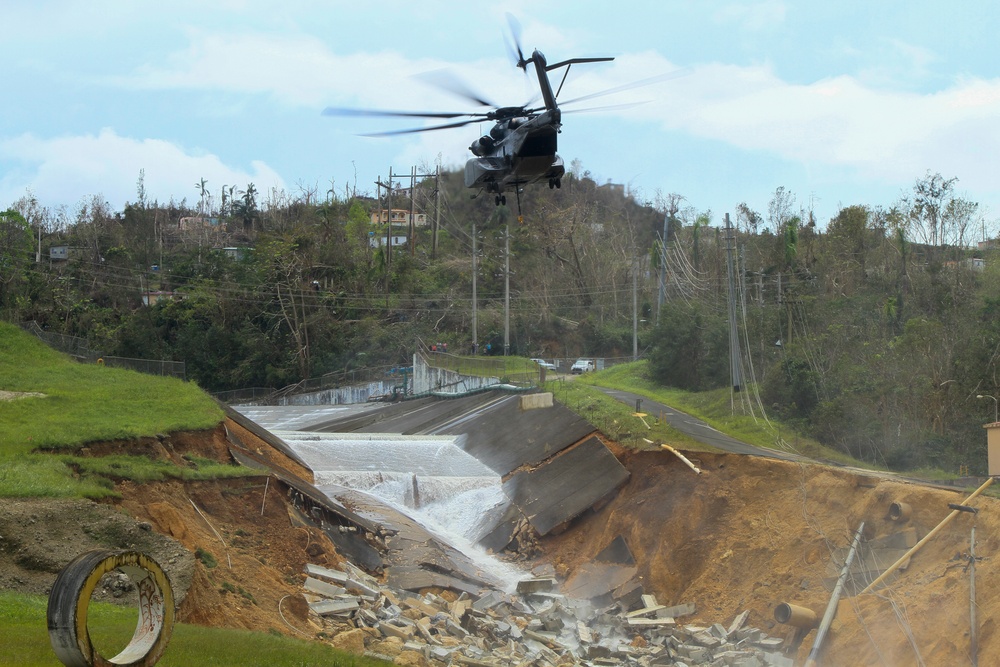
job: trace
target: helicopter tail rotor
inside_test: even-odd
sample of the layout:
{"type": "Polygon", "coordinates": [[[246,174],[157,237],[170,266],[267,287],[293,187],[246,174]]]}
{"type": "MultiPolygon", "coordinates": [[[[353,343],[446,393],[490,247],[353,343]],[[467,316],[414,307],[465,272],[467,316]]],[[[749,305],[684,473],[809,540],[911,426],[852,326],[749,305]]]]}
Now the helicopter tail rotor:
{"type": "Polygon", "coordinates": [[[521,25],[509,11],[506,15],[510,32],[510,39],[505,39],[506,46],[511,57],[514,61],[516,66],[521,69],[527,74],[527,64],[533,61],[530,59],[526,59],[521,45],[521,25]]]}

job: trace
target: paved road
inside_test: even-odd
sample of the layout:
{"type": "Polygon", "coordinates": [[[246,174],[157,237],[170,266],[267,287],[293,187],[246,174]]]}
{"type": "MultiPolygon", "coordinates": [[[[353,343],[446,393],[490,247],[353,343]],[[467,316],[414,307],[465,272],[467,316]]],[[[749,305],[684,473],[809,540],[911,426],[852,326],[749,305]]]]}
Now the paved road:
{"type": "Polygon", "coordinates": [[[641,412],[657,417],[662,416],[673,428],[703,443],[727,452],[767,457],[791,461],[812,461],[806,457],[792,453],[758,447],[738,440],[722,433],[695,417],[642,395],[620,390],[596,387],[606,394],[633,407],[636,405],[636,399],[641,400],[641,412]]]}

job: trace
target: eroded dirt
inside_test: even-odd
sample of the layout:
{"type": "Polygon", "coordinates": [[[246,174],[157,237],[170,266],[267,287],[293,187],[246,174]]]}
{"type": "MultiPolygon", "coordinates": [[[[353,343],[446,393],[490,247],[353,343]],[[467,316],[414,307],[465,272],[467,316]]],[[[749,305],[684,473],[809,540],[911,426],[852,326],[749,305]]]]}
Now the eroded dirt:
{"type": "MultiPolygon", "coordinates": [[[[773,609],[781,601],[807,607],[822,617],[837,572],[828,570],[831,551],[849,544],[862,519],[872,537],[895,533],[912,524],[921,538],[951,512],[947,503],[959,503],[967,495],[823,467],[738,456],[691,453],[704,474],[698,475],[671,456],[657,451],[621,455],[633,477],[620,495],[600,511],[581,518],[571,530],[542,542],[558,573],[568,575],[621,534],[634,552],[645,588],[665,604],[696,603],[698,622],[727,624],[743,610],[751,611],[747,623],[777,636],[792,636],[793,630],[773,622],[773,609]],[[897,523],[886,518],[893,501],[904,501],[914,508],[909,522],[897,523]]],[[[1000,544],[1000,507],[994,498],[980,498],[972,503],[982,509],[977,517],[962,513],[914,556],[907,570],[882,592],[842,601],[828,641],[824,665],[969,665],[969,583],[962,554],[968,553],[971,524],[977,523],[976,555],[987,558],[976,566],[980,664],[1000,664],[1000,651],[995,640],[998,576],[993,558],[1000,544]]],[[[796,665],[807,656],[815,635],[813,631],[803,640],[796,665]]]]}
{"type": "MultiPolygon", "coordinates": [[[[903,500],[914,509],[909,522],[922,537],[949,513],[948,503],[961,502],[966,495],[815,465],[803,465],[731,455],[690,454],[704,474],[698,475],[667,452],[616,451],[632,477],[613,501],[579,518],[566,532],[540,540],[541,560],[553,563],[560,577],[568,577],[620,535],[634,553],[644,588],[664,604],[695,603],[698,612],[683,622],[727,625],[739,612],[750,610],[748,623],[776,636],[790,635],[792,630],[775,624],[772,610],[781,601],[809,607],[821,616],[830,592],[830,552],[847,545],[862,519],[876,536],[904,528],[886,517],[890,502],[903,500]]],[[[318,629],[309,623],[301,587],[306,562],[336,567],[341,559],[321,530],[292,526],[284,490],[274,477],[259,476],[214,482],[119,483],[122,500],[99,504],[82,501],[4,500],[0,528],[0,587],[45,594],[57,571],[76,554],[94,546],[143,548],[165,566],[172,578],[188,567],[190,586],[179,607],[179,621],[316,637],[318,629]]],[[[977,516],[962,514],[918,554],[889,590],[843,601],[828,642],[825,665],[968,665],[969,609],[967,561],[970,527],[977,522],[977,555],[984,557],[977,567],[980,664],[1000,664],[995,618],[1000,602],[994,557],[1000,544],[997,500],[984,498],[972,503],[982,510],[977,516]]],[[[178,434],[135,442],[92,444],[87,449],[92,456],[135,448],[182,463],[186,455],[229,460],[223,428],[214,431],[178,434]]],[[[231,422],[229,426],[259,455],[309,478],[304,470],[231,422]]],[[[799,650],[797,663],[806,658],[814,633],[807,635],[799,650]]]]}

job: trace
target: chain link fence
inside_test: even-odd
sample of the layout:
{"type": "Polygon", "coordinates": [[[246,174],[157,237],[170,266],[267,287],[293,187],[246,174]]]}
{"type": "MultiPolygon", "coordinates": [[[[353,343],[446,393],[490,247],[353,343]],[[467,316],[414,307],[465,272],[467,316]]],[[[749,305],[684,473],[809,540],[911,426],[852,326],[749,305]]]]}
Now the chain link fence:
{"type": "Polygon", "coordinates": [[[95,363],[111,367],[124,368],[147,374],[174,377],[184,380],[186,376],[185,362],[108,356],[90,349],[86,339],[78,337],[46,331],[34,321],[21,324],[22,329],[34,335],[54,349],[63,352],[84,363],[95,363]]]}

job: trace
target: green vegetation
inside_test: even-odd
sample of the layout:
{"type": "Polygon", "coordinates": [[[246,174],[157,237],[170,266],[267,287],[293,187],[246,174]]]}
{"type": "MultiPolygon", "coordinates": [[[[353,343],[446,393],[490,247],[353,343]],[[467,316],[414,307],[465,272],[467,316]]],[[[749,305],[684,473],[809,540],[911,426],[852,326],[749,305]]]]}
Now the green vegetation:
{"type": "MultiPolygon", "coordinates": [[[[725,413],[730,375],[729,285],[734,284],[742,386],[755,388],[756,415],[789,426],[764,439],[775,442],[801,432],[799,447],[809,452],[811,439],[834,453],[887,469],[986,472],[984,424],[993,418],[1000,387],[1000,254],[994,244],[975,245],[990,230],[982,210],[959,195],[955,179],[928,172],[896,201],[870,206],[846,205],[830,220],[819,220],[784,187],[778,187],[763,213],[739,203],[729,214],[733,232],[725,231],[720,216],[686,205],[682,193],[648,198],[597,182],[576,163],[556,191],[528,187],[522,195],[523,224],[488,198],[469,199],[460,170],[421,182],[395,204],[429,214],[440,192],[441,227],[417,227],[405,246],[389,250],[371,242],[387,230],[370,222],[381,203],[364,193],[257,193],[250,184],[218,209],[199,180],[200,208],[146,201],[140,181],[137,201],[116,212],[99,196],[82,203],[65,224],[28,196],[0,218],[0,259],[7,270],[0,284],[0,317],[13,322],[33,320],[55,333],[86,339],[87,345],[108,355],[184,361],[188,377],[208,391],[278,388],[325,375],[408,365],[418,341],[447,344],[452,353],[470,351],[472,341],[473,223],[476,241],[476,339],[488,360],[461,371],[494,375],[509,328],[509,352],[522,358],[620,358],[632,352],[633,316],[637,321],[637,341],[654,383],[701,394],[725,413]],[[68,261],[35,264],[28,242],[44,229],[42,252],[61,244],[76,250],[68,261]],[[202,214],[219,218],[211,229],[182,229],[179,219],[202,214]],[[150,290],[171,295],[146,307],[150,290]]],[[[516,382],[525,370],[506,364],[500,376],[516,382]]],[[[52,486],[52,471],[32,470],[32,477],[52,486]]],[[[30,420],[28,412],[3,417],[30,420]]]]}
{"type": "MultiPolygon", "coordinates": [[[[706,446],[686,436],[662,421],[650,416],[644,420],[635,416],[634,408],[610,397],[584,382],[581,376],[568,380],[562,378],[546,382],[544,388],[552,392],[555,399],[586,419],[606,435],[625,446],[637,449],[649,449],[660,443],[669,443],[695,450],[709,450],[706,446]]],[[[593,381],[595,377],[605,372],[587,375],[588,380],[593,381]]]]}
{"type": "MultiPolygon", "coordinates": [[[[844,454],[829,448],[772,418],[764,420],[758,413],[756,417],[746,413],[742,404],[746,397],[735,397],[727,388],[701,392],[691,392],[662,386],[650,379],[649,361],[639,361],[615,366],[606,370],[579,376],[570,385],[579,385],[573,390],[587,396],[591,404],[570,398],[582,410],[595,409],[598,416],[608,410],[600,399],[612,400],[595,389],[584,390],[585,386],[592,385],[633,392],[687,413],[707,423],[718,430],[744,442],[764,448],[790,450],[813,458],[855,465],[863,465],[844,454]]],[[[648,435],[632,434],[631,445],[638,436],[695,450],[712,449],[706,445],[693,441],[662,423],[656,414],[647,414],[645,420],[652,428],[647,430],[648,435]]],[[[638,418],[632,417],[633,411],[619,401],[611,401],[624,407],[632,421],[627,421],[617,409],[611,422],[614,428],[618,420],[628,423],[633,431],[638,418]]],[[[607,418],[597,418],[606,424],[607,418]]],[[[564,397],[557,393],[560,400],[564,397]]]]}
{"type": "MultiPolygon", "coordinates": [[[[256,633],[247,631],[216,629],[177,623],[163,657],[157,664],[163,667],[213,667],[217,665],[240,665],[246,667],[309,667],[313,666],[354,667],[370,667],[389,664],[382,661],[355,656],[334,649],[323,643],[292,638],[276,632],[256,633]]],[[[0,591],[0,664],[11,667],[38,667],[58,664],[51,647],[46,624],[46,598],[0,591]]],[[[92,602],[88,615],[88,625],[95,644],[105,657],[113,657],[110,652],[125,647],[135,628],[137,609],[92,602]]]]}
{"type": "Polygon", "coordinates": [[[111,479],[158,480],[168,477],[199,479],[248,474],[244,469],[201,461],[180,467],[138,456],[83,457],[66,451],[90,442],[108,440],[126,440],[179,430],[213,428],[223,417],[216,403],[192,383],[140,374],[132,371],[74,362],[11,324],[0,322],[0,386],[4,391],[34,394],[0,402],[0,497],[75,496],[98,498],[113,495],[111,479]]]}
{"type": "Polygon", "coordinates": [[[483,377],[498,377],[510,382],[538,382],[540,370],[536,363],[525,357],[510,355],[506,357],[498,356],[475,356],[448,354],[438,354],[430,353],[431,362],[437,367],[467,375],[483,377]]]}
{"type": "Polygon", "coordinates": [[[210,569],[217,567],[218,563],[214,555],[198,546],[195,552],[195,557],[206,567],[210,569]]]}

